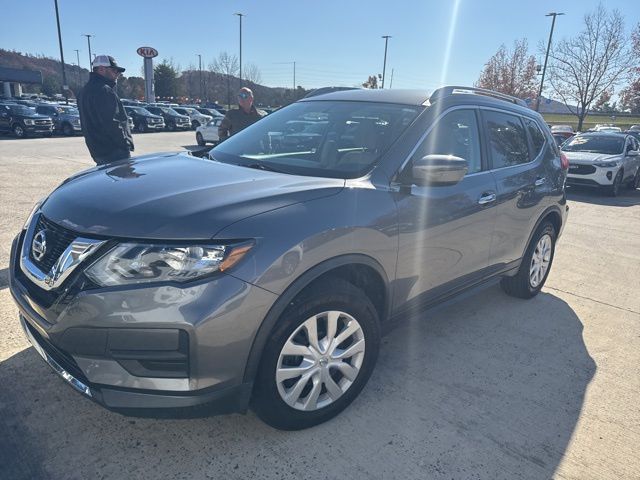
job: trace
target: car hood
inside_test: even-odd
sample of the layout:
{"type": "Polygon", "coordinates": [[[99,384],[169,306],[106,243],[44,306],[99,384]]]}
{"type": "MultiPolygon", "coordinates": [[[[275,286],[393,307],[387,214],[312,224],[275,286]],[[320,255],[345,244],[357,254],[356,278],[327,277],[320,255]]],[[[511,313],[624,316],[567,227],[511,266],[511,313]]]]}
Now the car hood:
{"type": "Polygon", "coordinates": [[[42,207],[42,213],[51,221],[82,234],[138,239],[208,239],[227,226],[242,219],[293,204],[336,194],[344,187],[344,180],[297,176],[258,170],[202,159],[185,154],[170,153],[150,155],[84,171],[67,180],[50,195],[42,207]]]}
{"type": "Polygon", "coordinates": [[[585,163],[589,163],[620,159],[621,154],[613,154],[615,155],[587,152],[577,152],[563,151],[570,163],[573,162],[585,163]]]}
{"type": "Polygon", "coordinates": [[[35,114],[21,114],[18,116],[25,118],[37,120],[45,119],[49,119],[52,118],[48,115],[38,114],[34,113],[35,114]]]}

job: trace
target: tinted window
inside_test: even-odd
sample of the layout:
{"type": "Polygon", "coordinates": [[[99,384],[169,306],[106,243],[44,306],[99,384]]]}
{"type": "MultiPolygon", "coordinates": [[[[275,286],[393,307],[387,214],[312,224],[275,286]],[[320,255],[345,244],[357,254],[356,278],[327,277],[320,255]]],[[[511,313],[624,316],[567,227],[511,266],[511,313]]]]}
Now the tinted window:
{"type": "Polygon", "coordinates": [[[482,113],[486,123],[490,154],[492,159],[492,169],[501,168],[526,163],[530,161],[527,143],[527,137],[522,122],[518,116],[492,111],[486,111],[482,113]]]}
{"type": "Polygon", "coordinates": [[[430,154],[452,155],[467,160],[468,164],[468,173],[475,173],[482,169],[478,128],[475,114],[473,110],[455,110],[448,113],[438,121],[425,140],[413,156],[412,161],[416,160],[430,154]]]}
{"type": "Polygon", "coordinates": [[[624,138],[620,136],[592,135],[577,135],[562,146],[562,151],[573,152],[584,152],[606,154],[613,155],[622,153],[624,145],[624,138]]]}
{"type": "Polygon", "coordinates": [[[536,158],[542,151],[545,141],[544,135],[540,129],[536,122],[530,119],[525,119],[525,123],[531,137],[534,151],[533,157],[536,158]]]}

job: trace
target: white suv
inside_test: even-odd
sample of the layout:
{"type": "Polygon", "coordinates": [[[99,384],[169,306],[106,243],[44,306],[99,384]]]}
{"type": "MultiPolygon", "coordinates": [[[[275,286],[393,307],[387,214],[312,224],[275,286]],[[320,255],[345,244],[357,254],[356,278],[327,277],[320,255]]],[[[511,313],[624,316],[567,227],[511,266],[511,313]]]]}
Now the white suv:
{"type": "Polygon", "coordinates": [[[199,126],[196,130],[196,140],[199,146],[204,146],[208,143],[216,144],[219,142],[218,127],[224,117],[218,117],[211,120],[204,125],[199,126]]]}
{"type": "Polygon", "coordinates": [[[634,189],[640,185],[640,144],[633,136],[607,132],[590,132],[575,136],[570,140],[563,144],[562,149],[569,161],[569,169],[567,179],[568,184],[587,186],[605,187],[611,196],[618,196],[621,186],[625,184],[634,189]]]}

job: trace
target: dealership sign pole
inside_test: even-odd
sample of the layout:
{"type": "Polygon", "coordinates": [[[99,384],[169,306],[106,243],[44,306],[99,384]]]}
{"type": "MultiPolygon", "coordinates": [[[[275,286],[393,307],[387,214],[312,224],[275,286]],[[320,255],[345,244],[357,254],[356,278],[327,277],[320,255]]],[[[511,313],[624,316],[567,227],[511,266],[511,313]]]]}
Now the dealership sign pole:
{"type": "Polygon", "coordinates": [[[158,51],[151,47],[141,47],[137,49],[137,53],[144,58],[145,93],[145,100],[147,103],[151,103],[155,102],[155,97],[153,77],[154,73],[153,68],[153,58],[158,56],[158,51]]]}

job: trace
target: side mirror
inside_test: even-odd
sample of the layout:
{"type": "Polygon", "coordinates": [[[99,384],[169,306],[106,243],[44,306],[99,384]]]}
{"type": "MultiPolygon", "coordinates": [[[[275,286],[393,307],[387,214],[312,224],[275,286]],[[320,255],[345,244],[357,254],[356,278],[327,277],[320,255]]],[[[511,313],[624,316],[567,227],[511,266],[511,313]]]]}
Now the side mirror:
{"type": "Polygon", "coordinates": [[[640,151],[636,150],[630,150],[629,152],[628,150],[627,156],[636,157],[636,156],[640,156],[640,151]]]}
{"type": "Polygon", "coordinates": [[[456,156],[448,155],[430,154],[414,162],[412,170],[413,181],[418,185],[423,186],[427,185],[434,186],[449,186],[457,184],[466,174],[468,170],[468,164],[466,160],[456,156]]]}

